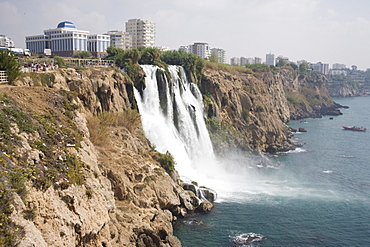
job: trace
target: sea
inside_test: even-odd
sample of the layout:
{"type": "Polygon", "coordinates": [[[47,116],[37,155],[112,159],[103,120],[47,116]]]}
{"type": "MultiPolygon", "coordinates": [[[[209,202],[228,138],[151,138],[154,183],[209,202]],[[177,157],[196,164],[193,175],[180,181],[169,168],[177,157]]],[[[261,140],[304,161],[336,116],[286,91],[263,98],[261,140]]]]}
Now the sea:
{"type": "Polygon", "coordinates": [[[241,157],[235,156],[224,162],[233,175],[218,184],[215,189],[219,196],[214,205],[214,209],[207,215],[192,215],[176,223],[174,235],[178,237],[184,247],[263,246],[370,246],[370,116],[369,111],[370,97],[352,97],[350,98],[333,98],[336,102],[350,108],[341,110],[343,115],[331,117],[329,116],[301,121],[292,121],[287,124],[296,129],[303,126],[308,132],[294,133],[294,139],[304,146],[285,153],[260,157],[241,157]],[[367,132],[344,130],[341,126],[361,126],[369,128],[367,132]]]}

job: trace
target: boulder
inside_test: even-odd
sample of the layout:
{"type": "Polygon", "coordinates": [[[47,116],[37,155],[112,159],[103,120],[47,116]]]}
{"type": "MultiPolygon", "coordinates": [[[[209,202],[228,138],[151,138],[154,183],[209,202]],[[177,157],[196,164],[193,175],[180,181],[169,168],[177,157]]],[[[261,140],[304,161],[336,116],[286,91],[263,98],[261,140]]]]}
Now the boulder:
{"type": "Polygon", "coordinates": [[[214,190],[204,187],[202,187],[199,189],[205,198],[210,202],[214,202],[217,198],[217,194],[214,190]]]}
{"type": "Polygon", "coordinates": [[[196,211],[200,213],[209,213],[213,208],[214,207],[212,203],[208,201],[204,201],[197,207],[196,211]]]}

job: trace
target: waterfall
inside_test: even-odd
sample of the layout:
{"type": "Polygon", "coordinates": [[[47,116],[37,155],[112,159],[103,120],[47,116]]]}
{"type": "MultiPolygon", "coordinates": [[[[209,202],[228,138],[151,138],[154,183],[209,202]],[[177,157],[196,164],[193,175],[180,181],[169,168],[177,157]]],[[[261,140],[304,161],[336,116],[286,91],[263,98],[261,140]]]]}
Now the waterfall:
{"type": "Polygon", "coordinates": [[[179,66],[168,66],[172,78],[167,78],[163,70],[157,66],[147,65],[141,65],[146,75],[145,82],[146,86],[143,92],[134,91],[136,101],[141,115],[143,127],[146,136],[159,152],[164,153],[168,151],[173,155],[176,163],[175,168],[179,173],[182,180],[186,182],[195,181],[202,185],[217,191],[218,200],[244,198],[243,194],[248,193],[252,195],[261,193],[266,194],[278,191],[287,191],[280,189],[280,180],[287,175],[280,173],[279,169],[269,162],[260,163],[262,158],[267,159],[263,156],[245,156],[231,149],[225,157],[216,159],[206,125],[204,120],[202,96],[197,86],[188,81],[183,68],[179,66]]]}
{"type": "Polygon", "coordinates": [[[176,162],[176,169],[183,179],[193,180],[204,179],[200,176],[206,174],[207,170],[212,168],[212,164],[216,161],[208,131],[204,120],[202,96],[197,86],[187,80],[185,72],[183,68],[179,66],[169,66],[168,70],[171,74],[171,78],[157,76],[157,70],[162,70],[161,68],[151,65],[141,65],[146,75],[145,81],[146,86],[141,95],[135,88],[135,96],[141,116],[144,131],[147,137],[160,153],[164,153],[168,151],[172,154],[176,162]]]}

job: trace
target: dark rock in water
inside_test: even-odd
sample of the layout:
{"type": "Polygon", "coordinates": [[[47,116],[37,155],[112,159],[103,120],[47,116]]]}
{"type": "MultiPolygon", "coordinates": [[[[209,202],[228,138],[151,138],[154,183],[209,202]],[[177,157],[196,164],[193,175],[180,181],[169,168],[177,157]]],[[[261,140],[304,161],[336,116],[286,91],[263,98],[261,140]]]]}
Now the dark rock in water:
{"type": "Polygon", "coordinates": [[[331,120],[333,120],[333,117],[328,118],[331,120]]]}
{"type": "Polygon", "coordinates": [[[301,127],[297,130],[300,132],[307,132],[307,129],[302,127],[301,127]]]}
{"type": "Polygon", "coordinates": [[[258,242],[263,240],[266,239],[265,237],[259,234],[253,233],[249,233],[247,234],[243,234],[239,236],[236,236],[236,237],[233,242],[238,246],[241,245],[241,246],[247,244],[254,242],[258,242]]]}
{"type": "Polygon", "coordinates": [[[217,199],[217,193],[211,189],[204,187],[200,187],[200,191],[201,191],[203,195],[208,201],[213,202],[217,199]]]}
{"type": "Polygon", "coordinates": [[[188,190],[192,191],[195,195],[199,194],[197,192],[197,186],[193,184],[186,183],[185,182],[182,186],[184,190],[188,190]]]}
{"type": "Polygon", "coordinates": [[[196,211],[202,213],[209,213],[213,208],[214,207],[212,203],[208,201],[204,201],[197,207],[196,211]]]}

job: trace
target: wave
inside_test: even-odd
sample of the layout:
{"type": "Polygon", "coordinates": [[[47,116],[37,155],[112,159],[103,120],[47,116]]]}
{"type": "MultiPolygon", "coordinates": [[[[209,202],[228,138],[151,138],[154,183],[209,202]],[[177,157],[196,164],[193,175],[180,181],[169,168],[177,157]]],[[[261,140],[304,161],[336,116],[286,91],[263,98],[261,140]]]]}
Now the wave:
{"type": "Polygon", "coordinates": [[[326,170],[322,172],[328,174],[330,174],[334,172],[331,170],[326,170]]]}
{"type": "Polygon", "coordinates": [[[303,153],[308,151],[302,148],[299,147],[297,148],[296,149],[285,152],[283,153],[303,153]]]}
{"type": "Polygon", "coordinates": [[[232,242],[237,246],[253,246],[249,244],[262,241],[266,239],[263,235],[255,233],[244,233],[239,235],[231,238],[233,239],[232,242]]]}
{"type": "Polygon", "coordinates": [[[356,156],[348,155],[339,155],[339,157],[346,158],[353,158],[356,156]]]}

